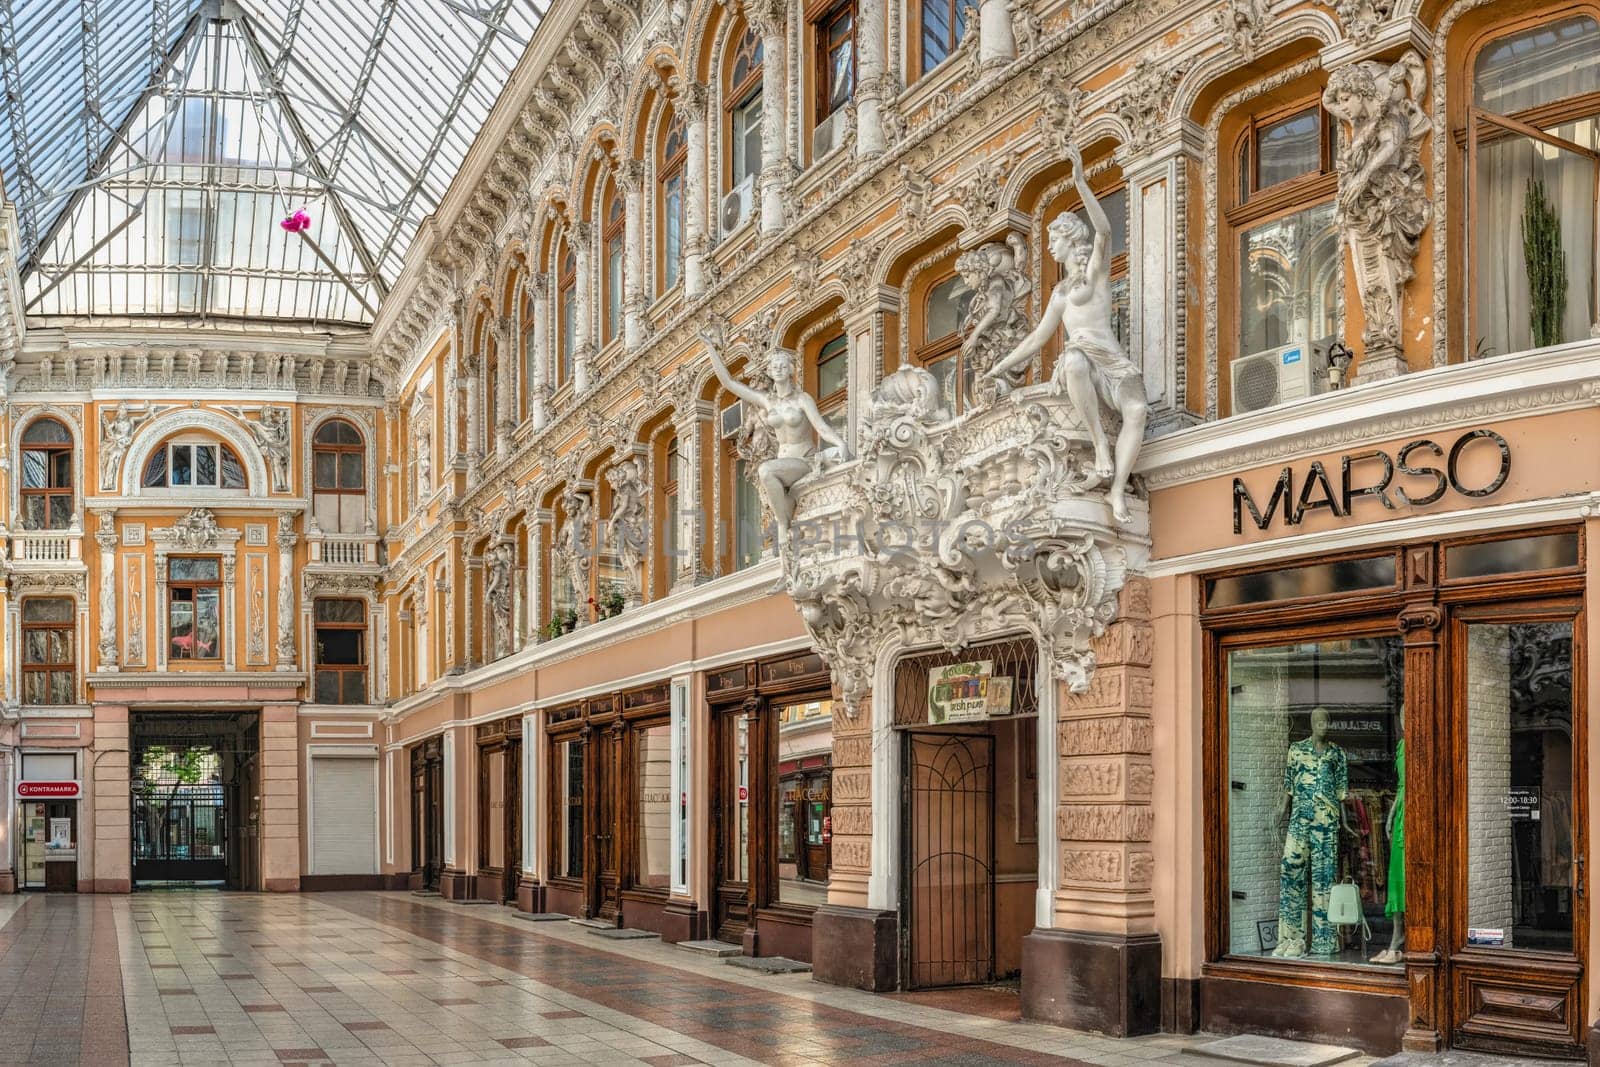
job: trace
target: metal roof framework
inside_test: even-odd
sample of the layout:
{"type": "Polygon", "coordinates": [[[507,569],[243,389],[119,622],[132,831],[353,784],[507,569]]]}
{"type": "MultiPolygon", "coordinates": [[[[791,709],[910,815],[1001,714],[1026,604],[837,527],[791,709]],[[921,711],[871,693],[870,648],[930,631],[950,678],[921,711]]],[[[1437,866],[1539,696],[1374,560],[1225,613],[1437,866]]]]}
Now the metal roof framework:
{"type": "Polygon", "coordinates": [[[24,292],[30,315],[148,315],[369,323],[398,273],[421,219],[436,208],[545,12],[541,0],[0,0],[0,84],[5,118],[0,124],[0,175],[17,210],[24,292]],[[311,218],[304,232],[285,231],[278,222],[301,209],[311,218]]]}

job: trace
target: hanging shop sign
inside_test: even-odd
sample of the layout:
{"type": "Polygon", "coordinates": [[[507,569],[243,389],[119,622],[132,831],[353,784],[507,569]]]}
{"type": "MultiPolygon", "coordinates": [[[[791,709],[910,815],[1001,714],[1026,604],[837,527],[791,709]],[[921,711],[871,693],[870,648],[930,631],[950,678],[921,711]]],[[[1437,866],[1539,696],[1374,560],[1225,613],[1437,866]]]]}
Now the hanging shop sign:
{"type": "Polygon", "coordinates": [[[933,725],[979,721],[993,717],[1009,715],[1011,710],[1012,677],[993,675],[993,660],[960,663],[929,669],[928,722],[933,725]]]}
{"type": "Polygon", "coordinates": [[[1257,530],[1266,531],[1276,522],[1288,527],[1298,526],[1308,515],[1322,510],[1338,518],[1348,518],[1362,499],[1375,499],[1385,510],[1432,505],[1452,493],[1469,498],[1488,497],[1503,487],[1510,476],[1512,458],[1508,441],[1493,429],[1479,428],[1466,431],[1447,445],[1429,438],[1411,440],[1392,453],[1376,448],[1343,455],[1335,464],[1315,460],[1302,470],[1292,466],[1283,467],[1270,487],[1258,486],[1255,494],[1240,476],[1232,481],[1233,531],[1242,534],[1246,514],[1257,530]],[[1492,448],[1498,448],[1498,465],[1491,476],[1484,470],[1480,457],[1492,448]],[[1260,504],[1257,492],[1265,497],[1265,505],[1260,504]]]}
{"type": "Polygon", "coordinates": [[[81,784],[76,781],[35,781],[23,780],[18,783],[16,791],[17,798],[32,799],[74,799],[80,796],[81,784]]]}

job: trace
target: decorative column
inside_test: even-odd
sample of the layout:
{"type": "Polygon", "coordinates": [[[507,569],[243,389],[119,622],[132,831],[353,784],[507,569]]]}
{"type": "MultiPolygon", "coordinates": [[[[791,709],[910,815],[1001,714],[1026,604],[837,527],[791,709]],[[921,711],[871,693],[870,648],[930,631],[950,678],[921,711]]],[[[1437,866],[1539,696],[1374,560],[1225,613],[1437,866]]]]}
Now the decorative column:
{"type": "Polygon", "coordinates": [[[466,558],[466,574],[469,606],[464,615],[463,663],[468,670],[486,661],[475,643],[478,630],[478,612],[472,609],[473,602],[482,603],[487,599],[482,596],[484,576],[484,558],[480,555],[472,555],[466,558]]]}
{"type": "Polygon", "coordinates": [[[542,508],[530,513],[527,530],[529,541],[527,575],[528,584],[527,597],[528,640],[535,643],[541,639],[546,619],[545,615],[547,574],[544,565],[546,548],[550,542],[550,532],[554,519],[552,509],[542,508]]]}
{"type": "Polygon", "coordinates": [[[643,343],[645,335],[646,279],[643,236],[644,202],[644,165],[641,161],[631,160],[618,169],[618,178],[625,195],[623,335],[625,347],[631,353],[643,343]]]}
{"type": "Polygon", "coordinates": [[[713,403],[694,399],[675,415],[680,467],[678,474],[678,511],[676,537],[678,554],[669,585],[673,591],[694,586],[706,578],[705,541],[704,457],[715,412],[713,403]]]}
{"type": "Polygon", "coordinates": [[[532,316],[532,329],[526,369],[528,413],[535,431],[542,431],[548,422],[547,393],[549,358],[548,346],[549,330],[549,278],[546,272],[534,270],[527,274],[527,286],[532,316]]]}
{"type": "Polygon", "coordinates": [[[1155,930],[1153,882],[1153,633],[1148,579],[1130,575],[1120,593],[1117,617],[1092,644],[1095,667],[1084,692],[1071,693],[1064,682],[1053,682],[1059,714],[1053,737],[1044,736],[1051,718],[1048,698],[1040,707],[1039,788],[1041,887],[1057,882],[1052,902],[1041,895],[1035,929],[1023,939],[1023,1017],[1122,1036],[1154,1032],[1160,1025],[1161,941],[1155,930]],[[1042,869],[1059,847],[1059,866],[1042,869]]]}
{"type": "MultiPolygon", "coordinates": [[[[284,511],[277,514],[276,542],[278,549],[278,580],[276,669],[282,671],[296,670],[296,648],[294,625],[297,613],[295,581],[294,550],[300,538],[295,529],[296,512],[284,511]]],[[[165,569],[163,565],[158,575],[159,584],[165,585],[165,569]]],[[[166,643],[163,639],[160,657],[164,664],[166,643]]],[[[165,588],[160,590],[160,603],[165,603],[165,588]]]]}
{"type": "Polygon", "coordinates": [[[1006,65],[1016,58],[1017,50],[1010,7],[1015,0],[981,0],[979,8],[979,54],[981,67],[985,69],[1006,65]]]}
{"type": "Polygon", "coordinates": [[[869,157],[881,153],[886,148],[882,117],[882,98],[887,81],[885,70],[885,0],[858,0],[856,23],[856,48],[857,80],[855,92],[856,118],[856,153],[858,157],[869,157]]]}
{"type": "Polygon", "coordinates": [[[496,389],[494,451],[501,460],[508,457],[511,450],[510,439],[516,425],[514,414],[517,348],[516,316],[507,314],[497,321],[497,378],[496,389]]]}
{"type": "Polygon", "coordinates": [[[789,162],[787,148],[786,104],[788,95],[787,56],[788,6],[781,0],[751,0],[746,5],[746,12],[762,39],[762,162],[758,183],[761,193],[761,233],[768,236],[781,232],[785,224],[784,194],[789,177],[789,162]]]}
{"type": "Polygon", "coordinates": [[[116,581],[116,549],[118,542],[114,510],[98,512],[98,527],[94,538],[100,549],[100,564],[98,597],[99,623],[98,655],[100,671],[113,672],[118,671],[118,634],[117,627],[118,611],[116,581]]]}
{"type": "Polygon", "coordinates": [[[571,228],[570,238],[575,258],[575,311],[573,387],[574,395],[581,395],[590,389],[590,362],[592,354],[591,302],[591,244],[594,234],[594,225],[577,221],[571,228]]]}
{"type": "MultiPolygon", "coordinates": [[[[168,624],[169,613],[166,607],[168,603],[168,556],[166,552],[157,550],[154,557],[156,597],[155,603],[157,607],[155,614],[157,629],[155,644],[155,668],[158,672],[166,670],[170,645],[169,641],[168,624]]],[[[292,669],[292,661],[290,667],[281,669],[292,669]]]]}
{"type": "Polygon", "coordinates": [[[692,299],[703,294],[705,290],[704,258],[707,252],[707,216],[709,192],[707,175],[706,138],[707,87],[698,83],[691,83],[676,99],[675,104],[683,114],[687,143],[685,204],[684,279],[685,296],[692,299]]]}
{"type": "Polygon", "coordinates": [[[1186,374],[1178,340],[1185,334],[1188,285],[1187,266],[1181,243],[1190,176],[1198,172],[1203,132],[1185,119],[1176,135],[1145,151],[1118,159],[1127,178],[1129,281],[1130,357],[1142,370],[1152,426],[1184,426],[1198,420],[1186,410],[1186,374]]]}
{"type": "Polygon", "coordinates": [[[221,608],[222,614],[222,638],[224,661],[224,670],[232,672],[236,667],[236,642],[234,638],[235,624],[237,619],[236,602],[236,555],[231,551],[222,558],[223,591],[221,608]]]}

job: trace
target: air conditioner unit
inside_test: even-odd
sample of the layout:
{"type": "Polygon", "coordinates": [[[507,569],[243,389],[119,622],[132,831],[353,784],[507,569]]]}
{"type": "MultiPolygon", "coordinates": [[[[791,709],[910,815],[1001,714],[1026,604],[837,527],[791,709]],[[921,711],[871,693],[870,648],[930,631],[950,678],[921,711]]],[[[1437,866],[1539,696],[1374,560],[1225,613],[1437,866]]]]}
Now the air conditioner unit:
{"type": "Polygon", "coordinates": [[[841,107],[819,122],[813,132],[812,162],[820,161],[843,141],[847,129],[848,109],[841,107]]]}
{"type": "Polygon", "coordinates": [[[1230,364],[1232,413],[1239,414],[1261,410],[1323,392],[1328,386],[1328,345],[1324,342],[1305,342],[1280,346],[1237,358],[1230,364]]]}
{"type": "Polygon", "coordinates": [[[725,238],[738,229],[750,216],[753,209],[754,195],[755,175],[749,175],[723,197],[719,216],[720,234],[725,238]]]}
{"type": "Polygon", "coordinates": [[[720,412],[720,433],[723,440],[730,439],[736,436],[742,427],[743,420],[742,401],[735,401],[720,412]]]}

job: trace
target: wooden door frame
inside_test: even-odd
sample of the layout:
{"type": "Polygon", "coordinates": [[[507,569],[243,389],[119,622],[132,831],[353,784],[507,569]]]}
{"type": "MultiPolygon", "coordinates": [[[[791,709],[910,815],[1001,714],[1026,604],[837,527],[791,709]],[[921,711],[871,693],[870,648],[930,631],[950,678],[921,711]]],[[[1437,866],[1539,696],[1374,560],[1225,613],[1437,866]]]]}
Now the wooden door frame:
{"type": "Polygon", "coordinates": [[[577,894],[580,900],[578,910],[583,911],[588,904],[584,884],[589,867],[588,825],[590,818],[588,791],[589,763],[588,741],[592,729],[585,716],[585,705],[580,702],[551,710],[548,714],[546,726],[547,744],[543,771],[546,806],[545,830],[547,870],[546,884],[551,888],[577,894]],[[562,848],[566,796],[562,786],[563,744],[573,742],[583,746],[585,783],[581,791],[585,807],[583,857],[586,872],[577,878],[566,875],[566,857],[562,848]]]}
{"type": "Polygon", "coordinates": [[[477,787],[475,791],[478,807],[476,850],[476,897],[483,898],[490,886],[499,886],[494,900],[502,903],[515,898],[516,864],[513,859],[513,851],[519,829],[515,809],[520,803],[519,791],[520,767],[513,767],[513,747],[520,751],[520,717],[508,717],[481,724],[475,728],[474,737],[477,747],[477,787]],[[491,800],[493,785],[488,772],[494,753],[502,754],[502,794],[505,802],[499,829],[502,836],[502,863],[497,865],[490,863],[491,800]]]}
{"type": "Polygon", "coordinates": [[[659,889],[639,885],[639,859],[640,823],[638,760],[640,731],[665,726],[670,729],[670,681],[663,681],[620,694],[620,722],[624,729],[617,777],[619,830],[617,840],[621,852],[618,859],[619,909],[631,901],[665,907],[670,894],[670,876],[668,887],[659,889]]]}
{"type": "Polygon", "coordinates": [[[412,875],[419,878],[421,888],[437,888],[443,868],[442,841],[442,826],[435,816],[432,795],[437,784],[441,811],[443,799],[443,734],[422,741],[410,747],[410,762],[412,801],[412,875]],[[430,885],[429,870],[434,873],[430,885]],[[416,799],[420,794],[420,811],[416,799]],[[435,849],[436,837],[440,847],[435,849]]]}

